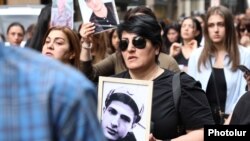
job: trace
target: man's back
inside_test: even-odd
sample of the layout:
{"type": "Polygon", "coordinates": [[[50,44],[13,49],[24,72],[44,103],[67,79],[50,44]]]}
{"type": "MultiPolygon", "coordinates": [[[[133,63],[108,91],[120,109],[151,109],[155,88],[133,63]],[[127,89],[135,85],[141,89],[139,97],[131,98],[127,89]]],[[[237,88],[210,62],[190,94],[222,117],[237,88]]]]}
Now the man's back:
{"type": "Polygon", "coordinates": [[[96,92],[93,85],[83,76],[78,72],[69,67],[66,67],[60,63],[23,48],[15,48],[5,47],[0,45],[0,126],[0,140],[8,141],[9,140],[40,140],[52,141],[61,140],[103,141],[104,140],[102,132],[96,116],[96,92]]]}

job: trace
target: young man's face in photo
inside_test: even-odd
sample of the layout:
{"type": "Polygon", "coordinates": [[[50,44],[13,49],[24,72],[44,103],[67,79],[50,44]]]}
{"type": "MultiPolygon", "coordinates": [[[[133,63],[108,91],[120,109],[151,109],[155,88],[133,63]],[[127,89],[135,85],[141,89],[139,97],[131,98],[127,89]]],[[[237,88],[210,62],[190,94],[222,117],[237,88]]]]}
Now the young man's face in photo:
{"type": "Polygon", "coordinates": [[[102,1],[103,0],[85,0],[86,3],[88,7],[92,9],[94,11],[96,11],[101,10],[101,9],[104,4],[102,1]]]}
{"type": "Polygon", "coordinates": [[[116,140],[124,138],[131,129],[132,129],[134,117],[134,111],[132,110],[130,106],[119,101],[112,101],[108,107],[105,108],[108,108],[104,110],[102,120],[102,126],[104,133],[105,137],[111,140],[116,140]]]}

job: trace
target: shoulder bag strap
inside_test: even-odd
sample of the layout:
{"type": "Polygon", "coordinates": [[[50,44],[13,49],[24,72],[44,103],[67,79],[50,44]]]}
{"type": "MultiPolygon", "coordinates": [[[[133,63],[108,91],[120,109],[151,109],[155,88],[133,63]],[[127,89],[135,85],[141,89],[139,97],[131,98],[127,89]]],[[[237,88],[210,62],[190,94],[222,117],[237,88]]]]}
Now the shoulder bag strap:
{"type": "Polygon", "coordinates": [[[179,98],[181,94],[181,90],[180,77],[181,72],[177,72],[179,73],[175,73],[172,79],[172,86],[173,92],[173,96],[175,107],[178,113],[179,98]]]}
{"type": "Polygon", "coordinates": [[[176,112],[178,119],[179,122],[178,123],[176,131],[177,129],[177,133],[179,136],[185,134],[186,132],[185,133],[185,128],[182,123],[181,119],[179,115],[179,104],[181,93],[181,87],[180,76],[182,72],[177,72],[179,73],[175,73],[172,79],[172,86],[173,96],[176,112]]]}
{"type": "Polygon", "coordinates": [[[211,57],[209,57],[209,61],[211,66],[212,72],[213,81],[215,89],[216,100],[218,105],[220,117],[223,118],[223,114],[224,114],[221,109],[220,100],[219,99],[217,86],[215,78],[215,73],[213,69],[212,60],[211,62],[211,57]]]}

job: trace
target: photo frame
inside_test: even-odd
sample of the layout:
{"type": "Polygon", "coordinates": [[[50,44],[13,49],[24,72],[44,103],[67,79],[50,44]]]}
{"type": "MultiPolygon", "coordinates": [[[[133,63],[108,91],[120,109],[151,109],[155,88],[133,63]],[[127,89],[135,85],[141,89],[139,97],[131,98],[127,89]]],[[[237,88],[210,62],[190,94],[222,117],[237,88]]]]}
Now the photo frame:
{"type": "Polygon", "coordinates": [[[74,26],[74,18],[73,13],[74,15],[73,1],[63,0],[52,0],[51,17],[50,23],[52,27],[55,26],[65,26],[73,30],[74,26]]]}
{"type": "Polygon", "coordinates": [[[113,0],[95,0],[95,2],[92,1],[94,0],[78,0],[82,17],[83,21],[83,23],[87,23],[90,22],[94,23],[96,27],[95,29],[95,33],[99,33],[113,28],[116,28],[119,23],[118,13],[116,7],[115,1],[113,0]],[[103,5],[103,3],[105,8],[101,8],[99,7],[104,7],[99,5],[103,5]],[[98,12],[98,11],[102,11],[103,12],[98,12]],[[104,9],[106,10],[101,10],[104,9]],[[105,13],[107,14],[104,14],[105,13]]]}
{"type": "Polygon", "coordinates": [[[153,87],[153,81],[128,79],[122,78],[104,77],[100,76],[98,86],[98,117],[101,123],[105,136],[110,139],[117,140],[114,138],[120,136],[120,140],[122,138],[119,134],[119,127],[125,127],[124,124],[127,125],[133,118],[133,122],[132,126],[127,126],[128,128],[124,130],[123,136],[129,134],[134,135],[137,141],[148,141],[149,139],[151,118],[152,99],[153,87]],[[131,105],[133,105],[131,101],[134,101],[138,109],[138,113],[131,105]],[[124,98],[128,96],[128,99],[124,98]],[[116,126],[117,123],[120,126],[116,126]],[[125,99],[126,102],[122,101],[125,99]],[[119,98],[123,96],[123,98],[119,98]]]}

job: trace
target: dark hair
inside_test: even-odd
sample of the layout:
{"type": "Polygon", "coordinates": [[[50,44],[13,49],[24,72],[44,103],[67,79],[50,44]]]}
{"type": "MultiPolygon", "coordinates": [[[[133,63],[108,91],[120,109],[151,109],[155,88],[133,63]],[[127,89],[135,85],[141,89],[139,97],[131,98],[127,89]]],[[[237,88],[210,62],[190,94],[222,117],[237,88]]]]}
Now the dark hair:
{"type": "Polygon", "coordinates": [[[164,38],[166,47],[169,53],[169,50],[172,44],[172,41],[171,43],[167,37],[167,35],[170,29],[172,29],[176,31],[177,33],[178,31],[179,36],[178,34],[178,38],[176,42],[180,43],[180,24],[177,22],[172,22],[172,23],[165,25],[164,32],[164,36],[163,34],[164,38]]]}
{"type": "Polygon", "coordinates": [[[193,18],[194,16],[195,18],[200,17],[203,21],[204,23],[205,21],[205,13],[199,12],[194,12],[191,14],[193,18]]]}
{"type": "Polygon", "coordinates": [[[36,24],[30,24],[27,29],[26,32],[33,34],[34,30],[34,29],[36,26],[36,24]]]}
{"type": "Polygon", "coordinates": [[[137,6],[139,7],[129,9],[125,14],[124,17],[124,21],[128,20],[130,17],[135,16],[140,14],[147,15],[151,16],[152,17],[156,20],[157,19],[154,13],[150,8],[143,6],[137,6]]]}
{"type": "Polygon", "coordinates": [[[1,32],[0,34],[0,38],[1,38],[0,42],[3,41],[1,42],[5,42],[5,38],[3,34],[1,32]]]}
{"type": "Polygon", "coordinates": [[[49,4],[45,6],[41,11],[37,21],[33,36],[31,39],[30,44],[29,46],[34,49],[40,52],[42,51],[42,46],[43,46],[42,42],[45,35],[45,34],[49,28],[51,13],[51,4],[49,4]]]}
{"type": "Polygon", "coordinates": [[[116,90],[111,90],[107,97],[105,101],[105,106],[106,108],[110,105],[112,101],[119,101],[131,107],[131,108],[134,112],[135,116],[134,121],[134,123],[138,123],[139,122],[141,118],[140,111],[135,101],[127,94],[120,92],[113,92],[116,90]]]}
{"type": "Polygon", "coordinates": [[[191,19],[193,23],[194,27],[198,32],[199,30],[199,33],[196,37],[195,35],[195,39],[197,42],[198,48],[200,45],[200,43],[202,39],[203,34],[201,25],[199,21],[194,17],[186,17],[182,20],[181,27],[183,23],[183,22],[188,19],[191,19]]]}
{"type": "Polygon", "coordinates": [[[70,53],[75,55],[74,58],[70,59],[69,58],[69,63],[73,66],[79,69],[80,69],[80,59],[79,61],[81,49],[80,41],[76,32],[75,32],[69,28],[65,26],[66,27],[59,27],[55,26],[55,27],[50,28],[46,33],[43,40],[42,41],[42,45],[44,45],[47,37],[50,32],[56,30],[62,31],[66,36],[68,39],[69,43],[70,53]]]}
{"type": "Polygon", "coordinates": [[[241,37],[241,27],[245,28],[249,31],[247,32],[250,32],[250,17],[246,17],[248,16],[245,17],[241,20],[239,22],[236,27],[238,37],[239,41],[241,37]]]}
{"type": "Polygon", "coordinates": [[[112,53],[116,52],[116,48],[113,46],[112,41],[113,36],[117,31],[117,29],[116,28],[112,29],[109,33],[109,42],[111,53],[112,53]]]}
{"type": "MultiPolygon", "coordinates": [[[[162,46],[161,28],[160,26],[156,19],[151,16],[147,15],[139,15],[137,16],[133,16],[128,19],[123,23],[121,23],[118,27],[117,31],[119,39],[121,40],[122,38],[122,33],[125,31],[130,33],[134,33],[151,41],[153,47],[161,49],[160,50],[161,52],[162,46]]],[[[158,63],[158,60],[159,54],[158,54],[155,61],[158,63]]]]}
{"type": "Polygon", "coordinates": [[[21,23],[17,22],[14,22],[10,24],[7,29],[7,35],[9,32],[10,28],[12,28],[14,26],[18,26],[22,29],[23,33],[24,36],[25,32],[25,29],[23,25],[21,23]]]}
{"type": "Polygon", "coordinates": [[[26,30],[27,38],[27,40],[25,44],[26,47],[30,47],[30,42],[33,36],[36,25],[35,24],[31,24],[31,26],[30,24],[26,30]]]}

